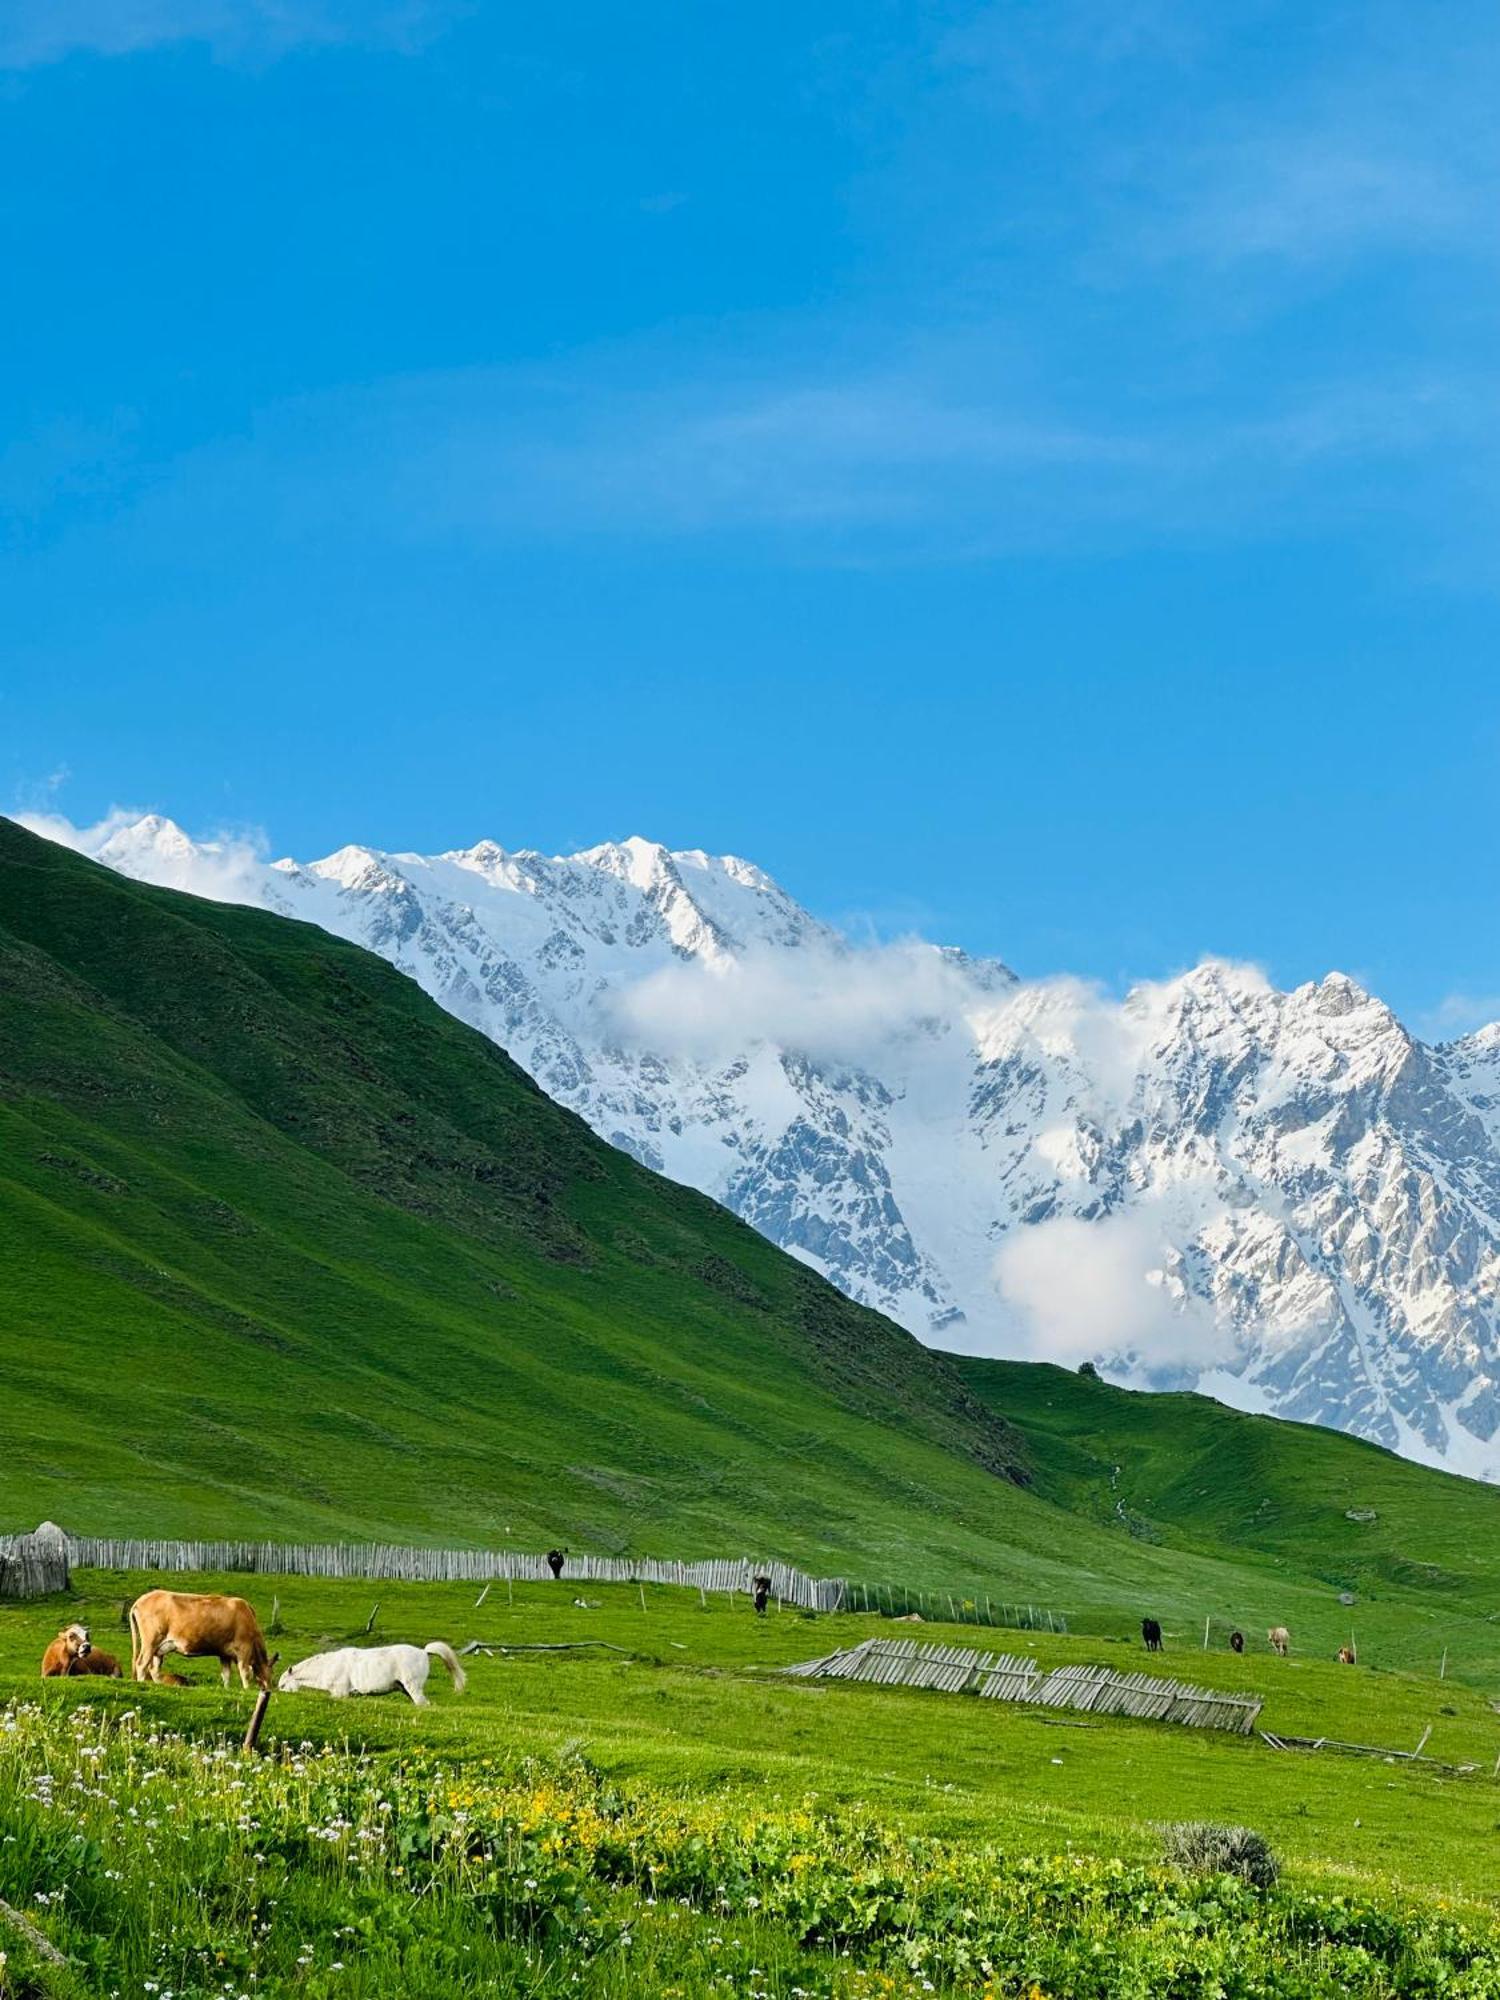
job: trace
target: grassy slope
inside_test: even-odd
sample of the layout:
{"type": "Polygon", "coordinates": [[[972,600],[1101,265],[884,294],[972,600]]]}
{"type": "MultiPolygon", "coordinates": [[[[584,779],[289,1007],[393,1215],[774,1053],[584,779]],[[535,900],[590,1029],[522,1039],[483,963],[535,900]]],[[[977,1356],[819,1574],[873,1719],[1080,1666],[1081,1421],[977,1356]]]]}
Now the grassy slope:
{"type": "Polygon", "coordinates": [[[708,1201],[641,1170],[544,1097],[497,1048],[444,1014],[383,962],[303,925],[136,886],[0,821],[0,1519],[25,1522],[44,1512],[93,1530],[492,1538],[697,1551],[771,1544],[811,1561],[853,1549],[901,1551],[923,1515],[973,1553],[1005,1520],[1020,1456],[1009,1428],[974,1405],[943,1362],[791,1261],[708,1201]]]}
{"type": "Polygon", "coordinates": [[[1238,1412],[1201,1395],[1131,1392],[1051,1365],[954,1358],[954,1367],[979,1398],[1022,1428],[1030,1447],[1038,1492],[1088,1519],[1123,1526],[1132,1536],[1187,1550],[1241,1553],[1294,1566],[1338,1589],[1364,1594],[1413,1589],[1488,1613],[1500,1600],[1500,1494],[1494,1487],[1425,1469],[1363,1441],[1331,1431],[1238,1412]]]}
{"type": "MultiPolygon", "coordinates": [[[[1492,1899],[1500,1723],[1480,1693],[1422,1677],[1295,1658],[1174,1650],[1164,1665],[1197,1682],[1263,1694],[1268,1728],[1411,1748],[1430,1722],[1433,1757],[1480,1767],[1467,1777],[1356,1759],[1276,1753],[1251,1740],[1121,1720],[1064,1717],[924,1692],[750,1677],[893,1627],[877,1617],[753,1616],[746,1606],[661,1586],[640,1596],[623,1586],[590,1589],[596,1609],[578,1609],[569,1585],[522,1584],[475,1607],[472,1587],[381,1584],[377,1640],[479,1639],[508,1644],[604,1639],[630,1656],[585,1653],[471,1659],[471,1689],[458,1701],[435,1671],[430,1713],[396,1700],[334,1704],[312,1695],[273,1699],[270,1738],[359,1741],[376,1750],[435,1745],[454,1757],[514,1757],[580,1743],[607,1771],[702,1796],[794,1805],[813,1792],[826,1803],[865,1803],[894,1825],[1045,1854],[1065,1848],[1149,1858],[1163,1820],[1203,1817],[1255,1825],[1303,1875],[1360,1876],[1374,1887],[1492,1899]]],[[[178,1663],[195,1683],[192,1694],[116,1684],[35,1681],[35,1659],[64,1616],[84,1616],[100,1646],[118,1647],[120,1604],[148,1579],[84,1573],[75,1600],[0,1609],[0,1692],[64,1705],[95,1699],[116,1710],[137,1704],[191,1728],[236,1728],[249,1697],[220,1694],[212,1663],[178,1663]]],[[[250,1593],[264,1617],[278,1594],[283,1660],[361,1637],[377,1586],[255,1578],[250,1593]]],[[[1045,1665],[1096,1659],[1131,1670],[1146,1660],[1125,1622],[1088,1638],[1015,1635],[1045,1665]]],[[[972,1630],[933,1625],[923,1636],[973,1646],[972,1630]]],[[[245,1578],[199,1579],[195,1587],[245,1589],[245,1578]]]]}

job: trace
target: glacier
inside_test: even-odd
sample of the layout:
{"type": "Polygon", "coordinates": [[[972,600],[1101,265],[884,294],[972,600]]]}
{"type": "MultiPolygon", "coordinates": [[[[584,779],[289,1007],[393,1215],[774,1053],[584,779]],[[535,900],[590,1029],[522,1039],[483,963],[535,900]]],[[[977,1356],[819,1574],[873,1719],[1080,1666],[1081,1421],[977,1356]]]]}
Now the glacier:
{"type": "Polygon", "coordinates": [[[644,1164],[710,1195],[851,1294],[940,1348],[1082,1363],[1135,1386],[1200,1388],[1240,1407],[1348,1430],[1423,1461],[1484,1478],[1500,1473],[1500,1027],[1431,1047],[1345,974],[1280,992],[1252,967],[1216,960],[1114,998],[1073,979],[1023,980],[1002,963],[921,942],[861,947],[810,914],[753,863],[631,839],[556,858],[489,842],[425,857],[350,845],[317,862],[271,861],[234,842],[194,840],[161,815],[117,816],[89,831],[31,816],[25,822],[138,879],[305,919],[384,956],[448,1010],[502,1045],[546,1091],[644,1164]]]}

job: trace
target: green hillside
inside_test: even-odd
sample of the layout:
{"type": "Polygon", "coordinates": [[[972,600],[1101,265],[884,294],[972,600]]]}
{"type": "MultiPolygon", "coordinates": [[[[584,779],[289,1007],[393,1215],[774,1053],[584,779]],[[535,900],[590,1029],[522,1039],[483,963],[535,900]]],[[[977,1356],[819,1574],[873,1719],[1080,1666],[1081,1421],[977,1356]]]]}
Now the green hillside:
{"type": "Polygon", "coordinates": [[[386,964],[307,925],[140,887],[0,820],[0,1520],[54,1515],[81,1529],[474,1538],[706,1549],[794,1544],[797,1554],[878,1547],[900,1519],[981,1515],[1028,1472],[1014,1432],[970,1398],[944,1361],[818,1279],[708,1201],[640,1169],[543,1096],[500,1050],[446,1015],[386,964]]]}
{"type": "Polygon", "coordinates": [[[1343,1433],[1238,1412],[1201,1395],[1134,1392],[1048,1364],[952,1357],[955,1370],[979,1399],[1019,1427],[1027,1441],[1037,1492],[1069,1511],[1147,1544],[1220,1555],[1239,1553],[1286,1565],[1360,1597],[1398,1590],[1471,1605],[1483,1616],[1500,1608],[1500,1490],[1423,1467],[1343,1433]]]}

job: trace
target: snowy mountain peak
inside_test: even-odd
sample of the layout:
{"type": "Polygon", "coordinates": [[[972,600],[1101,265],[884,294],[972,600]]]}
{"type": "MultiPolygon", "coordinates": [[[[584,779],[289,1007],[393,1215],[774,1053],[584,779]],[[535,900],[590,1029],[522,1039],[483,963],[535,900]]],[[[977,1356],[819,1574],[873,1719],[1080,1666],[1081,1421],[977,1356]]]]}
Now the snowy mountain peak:
{"type": "Polygon", "coordinates": [[[1455,1469],[1500,1477],[1500,1024],[1442,1048],[1427,1047],[1355,979],[1338,972],[1283,993],[1254,968],[1215,958],[1114,1000],[1073,979],[1022,982],[1003,964],[928,945],[857,946],[815,919],[753,863],[633,838],[557,858],[492,842],[429,857],[348,846],[314,864],[266,863],[229,843],[197,843],[157,815],[80,834],[50,822],[37,826],[137,877],[293,913],[385,955],[451,1011],[503,1044],[550,1093],[647,1164],[706,1191],[842,1287],[940,1345],[1099,1363],[1131,1382],[1198,1385],[1242,1405],[1339,1426],[1455,1469]]]}
{"type": "Polygon", "coordinates": [[[196,852],[195,845],[177,823],[163,815],[151,814],[131,822],[114,825],[99,847],[97,857],[127,873],[131,862],[146,864],[153,858],[171,860],[189,860],[196,852]]]}
{"type": "Polygon", "coordinates": [[[383,856],[364,846],[348,845],[321,860],[308,864],[306,872],[320,880],[336,884],[342,889],[374,893],[388,893],[401,890],[407,885],[393,857],[383,856]]]}

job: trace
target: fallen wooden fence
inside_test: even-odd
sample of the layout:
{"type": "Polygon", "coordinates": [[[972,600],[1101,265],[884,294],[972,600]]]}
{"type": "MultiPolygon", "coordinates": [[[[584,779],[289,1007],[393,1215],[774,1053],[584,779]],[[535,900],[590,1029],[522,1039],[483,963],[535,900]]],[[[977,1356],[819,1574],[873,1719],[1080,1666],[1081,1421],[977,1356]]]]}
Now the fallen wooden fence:
{"type": "MultiPolygon", "coordinates": [[[[448,1550],[390,1545],[321,1544],[291,1545],[267,1542],[69,1536],[66,1545],[75,1567],[135,1571],[291,1575],[338,1579],[488,1583],[498,1581],[551,1581],[545,1555],[505,1550],[448,1550]]],[[[924,1593],[853,1584],[842,1578],[813,1578],[780,1561],[744,1558],[686,1561],[639,1556],[619,1557],[568,1553],[562,1575],[563,1583],[651,1583],[750,1596],[758,1574],[770,1577],[772,1598],[798,1609],[828,1613],[915,1603],[924,1593]]],[[[945,1617],[944,1605],[957,1604],[963,1621],[1067,1631],[1065,1617],[1046,1608],[1012,1606],[977,1597],[927,1593],[932,1617],[945,1617]]]]}
{"type": "MultiPolygon", "coordinates": [[[[1257,1730],[1261,1741],[1273,1750],[1315,1752],[1328,1751],[1337,1754],[1377,1759],[1385,1762],[1425,1766],[1433,1770],[1469,1775],[1481,1767],[1472,1762],[1455,1765],[1423,1755],[1425,1745],[1432,1732],[1430,1724],[1412,1751],[1360,1744],[1322,1737],[1315,1739],[1257,1730]]],[[[1500,1776],[1500,1762],[1495,1770],[1500,1776]]]]}
{"type": "Polygon", "coordinates": [[[965,1648],[920,1645],[917,1641],[879,1638],[782,1671],[799,1677],[930,1688],[1057,1709],[1142,1718],[1250,1735],[1263,1705],[1259,1697],[1221,1693],[1141,1673],[1123,1674],[1104,1666],[1073,1665],[1044,1674],[1035,1662],[1023,1657],[985,1654],[965,1648]]]}
{"type": "Polygon", "coordinates": [[[1249,1735],[1264,1704],[1260,1698],[1192,1687],[1183,1683],[1143,1673],[1124,1674],[1105,1666],[1075,1665],[1053,1670],[1034,1690],[1018,1698],[1044,1706],[1164,1721],[1249,1735]]]}

